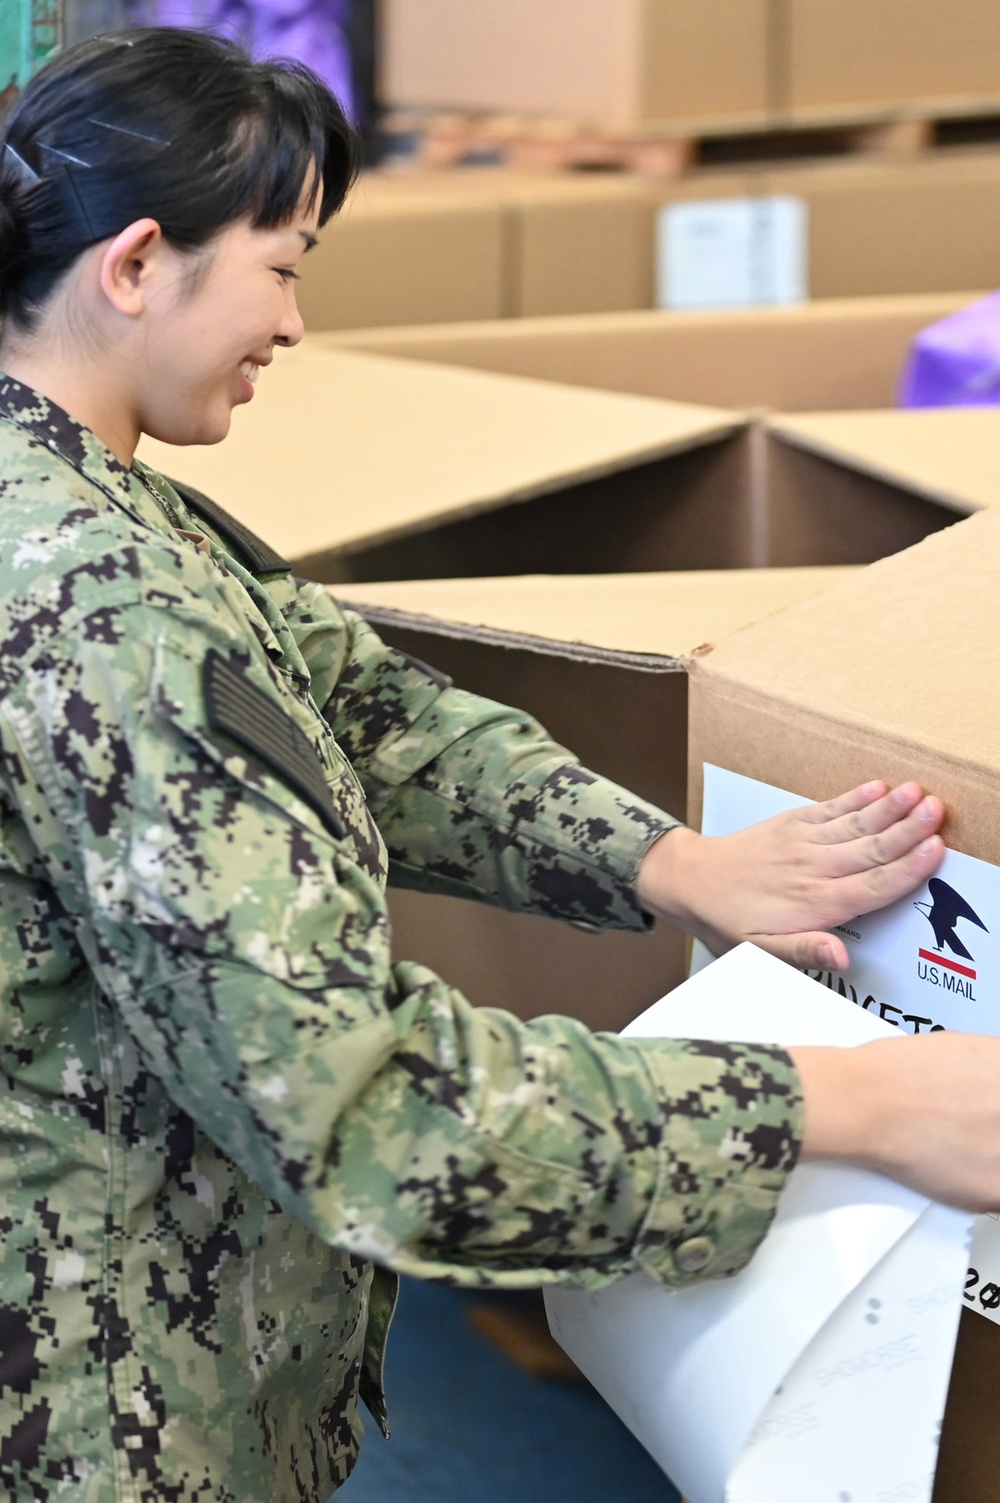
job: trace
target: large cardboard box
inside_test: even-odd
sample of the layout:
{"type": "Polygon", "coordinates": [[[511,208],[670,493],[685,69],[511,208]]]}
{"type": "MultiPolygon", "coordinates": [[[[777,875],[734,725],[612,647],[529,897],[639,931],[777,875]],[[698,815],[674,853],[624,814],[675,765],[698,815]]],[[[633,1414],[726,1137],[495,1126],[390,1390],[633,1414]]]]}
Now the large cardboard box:
{"type": "Polygon", "coordinates": [[[324,345],[674,400],[748,409],[767,407],[789,412],[892,407],[910,343],[920,330],[954,313],[979,295],[974,293],[937,293],[896,297],[819,300],[795,306],[686,313],[651,311],[356,331],[321,340],[324,345]]]}
{"type": "Polygon", "coordinates": [[[813,298],[940,292],[1000,286],[1000,152],[945,150],[906,160],[858,158],[805,165],[702,171],[666,184],[624,177],[514,173],[496,169],[412,174],[365,173],[344,211],[324,230],[320,246],[304,262],[300,301],[308,328],[318,331],[466,320],[642,309],[676,301],[666,277],[658,278],[658,238],[667,233],[665,216],[687,205],[790,198],[804,205],[807,292],[813,298]]]}
{"type": "Polygon", "coordinates": [[[911,158],[857,157],[805,165],[761,166],[739,172],[707,172],[649,189],[663,211],[679,203],[790,196],[801,200],[806,209],[807,293],[813,298],[929,292],[1000,285],[1000,154],[992,150],[942,150],[911,158]]]}
{"type": "Polygon", "coordinates": [[[372,172],[363,175],[342,212],[323,231],[319,246],[302,262],[299,304],[308,329],[321,330],[635,308],[651,301],[653,213],[645,186],[633,179],[521,174],[485,169],[431,174],[372,172]]]}
{"type": "Polygon", "coordinates": [[[860,563],[897,551],[967,512],[998,501],[995,455],[1000,447],[1000,410],[815,415],[804,430],[793,416],[754,419],[730,409],[682,404],[347,351],[322,350],[308,344],[285,353],[265,372],[251,410],[238,411],[225,444],[177,449],[144,438],[138,453],[156,467],[215,498],[278,548],[300,571],[329,582],[550,572],[583,573],[860,563]]]}
{"type": "MultiPolygon", "coordinates": [[[[995,864],[1000,862],[1000,701],[992,690],[997,674],[996,602],[1000,593],[1000,513],[991,510],[876,565],[821,596],[738,632],[694,663],[690,687],[691,817],[699,819],[701,768],[707,761],[812,798],[823,798],[870,777],[916,778],[943,798],[949,810],[945,838],[952,848],[995,864]]],[[[1000,1455],[995,1418],[996,1377],[1000,1371],[1000,1327],[976,1314],[964,1313],[944,1433],[934,1503],[994,1503],[1000,1455]]]]}
{"type": "MultiPolygon", "coordinates": [[[[813,594],[850,573],[840,569],[794,569],[725,573],[450,580],[335,587],[333,594],[371,619],[386,639],[451,674],[459,685],[535,714],[581,761],[682,817],[685,803],[687,672],[693,657],[749,621],[813,594]]],[[[395,954],[430,965],[479,1004],[504,1007],[526,1018],[550,1011],[574,1015],[593,1027],[617,1029],[683,977],[684,939],[664,924],[651,936],[587,934],[543,918],[513,915],[480,904],[398,891],[390,894],[395,954]]]]}
{"type": "Polygon", "coordinates": [[[917,102],[943,112],[974,109],[977,100],[1000,101],[1000,16],[990,0],[853,0],[789,0],[784,44],[787,91],[784,102],[797,119],[815,113],[826,119],[832,110],[903,109],[917,102]]]}
{"type": "Polygon", "coordinates": [[[765,0],[657,0],[381,0],[381,99],[389,105],[532,113],[619,124],[716,116],[764,118],[768,104],[768,6],[765,0]]]}

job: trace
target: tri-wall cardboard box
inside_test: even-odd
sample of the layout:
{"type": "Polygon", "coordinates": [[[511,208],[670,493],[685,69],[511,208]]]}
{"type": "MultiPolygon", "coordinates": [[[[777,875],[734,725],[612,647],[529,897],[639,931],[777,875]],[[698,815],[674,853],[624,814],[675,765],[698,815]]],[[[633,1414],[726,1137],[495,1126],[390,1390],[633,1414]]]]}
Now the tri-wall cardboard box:
{"type": "MultiPolygon", "coordinates": [[[[757,166],[742,172],[705,172],[649,190],[662,209],[687,202],[791,196],[806,205],[807,295],[815,298],[929,292],[1000,285],[1000,156],[995,149],[969,150],[948,149],[900,159],[857,156],[803,165],[757,166]]],[[[669,287],[660,287],[659,301],[668,306],[669,287]]]]}
{"type": "Polygon", "coordinates": [[[940,292],[1000,286],[1000,153],[950,150],[898,162],[865,158],[808,165],[701,172],[664,184],[628,177],[514,173],[496,169],[411,174],[376,172],[364,174],[343,212],[324,229],[319,248],[304,261],[300,300],[307,327],[314,331],[467,320],[629,310],[675,305],[680,295],[656,249],[668,216],[689,205],[790,197],[804,204],[806,293],[813,298],[940,292]]]}
{"type": "Polygon", "coordinates": [[[620,126],[697,117],[765,118],[768,106],[768,0],[644,0],[381,0],[381,100],[388,105],[562,116],[620,126]]]}
{"type": "Polygon", "coordinates": [[[644,186],[629,178],[534,175],[484,169],[433,173],[364,173],[341,213],[323,230],[318,247],[303,261],[298,301],[308,329],[317,330],[622,309],[644,306],[651,297],[653,210],[644,186]]]}
{"type": "MultiPolygon", "coordinates": [[[[683,818],[686,781],[687,671],[693,656],[748,622],[827,587],[851,572],[840,569],[793,569],[719,573],[646,574],[426,581],[334,587],[333,594],[371,619],[386,639],[451,674],[458,685],[532,713],[581,761],[683,818]]],[[[683,977],[684,937],[664,924],[651,936],[588,933],[538,917],[514,915],[472,902],[395,890],[389,894],[396,954],[430,965],[478,1004],[504,1007],[526,1018],[546,1012],[570,1013],[596,1028],[618,1028],[683,977]]]]}
{"type": "Polygon", "coordinates": [[[897,118],[919,110],[922,114],[981,113],[1000,96],[1000,39],[992,0],[842,0],[704,0],[696,6],[681,0],[381,0],[381,97],[387,105],[563,117],[614,126],[673,125],[684,131],[720,132],[851,118],[897,118]]]}
{"type": "Polygon", "coordinates": [[[731,409],[697,406],[307,345],[283,353],[264,375],[250,410],[239,411],[224,445],[178,449],[144,439],[139,454],[157,468],[211,495],[282,551],[298,570],[329,582],[528,573],[587,573],[863,563],[895,551],[997,499],[1000,410],[750,417],[731,409]]]}
{"type": "Polygon", "coordinates": [[[740,309],[706,312],[643,311],[357,331],[319,338],[323,345],[672,400],[746,409],[774,408],[787,412],[893,407],[909,345],[917,333],[974,300],[976,293],[936,293],[896,297],[818,300],[789,307],[740,309]]]}
{"type": "MultiPolygon", "coordinates": [[[[914,777],[943,798],[949,811],[944,838],[952,848],[996,865],[1000,860],[1000,702],[993,689],[998,671],[997,601],[1000,596],[1000,511],[979,515],[835,586],[831,591],[737,632],[694,663],[690,681],[691,820],[700,820],[701,767],[708,762],[817,800],[875,776],[894,781],[914,777]]],[[[1000,1327],[976,1314],[964,1313],[934,1495],[935,1503],[995,1503],[1000,1459],[995,1397],[1000,1368],[1000,1327]]]]}
{"type": "Polygon", "coordinates": [[[788,0],[783,44],[784,104],[790,116],[801,121],[810,117],[829,118],[832,111],[901,111],[918,103],[928,113],[970,112],[1000,98],[1000,29],[993,0],[905,0],[835,0],[788,0]]]}

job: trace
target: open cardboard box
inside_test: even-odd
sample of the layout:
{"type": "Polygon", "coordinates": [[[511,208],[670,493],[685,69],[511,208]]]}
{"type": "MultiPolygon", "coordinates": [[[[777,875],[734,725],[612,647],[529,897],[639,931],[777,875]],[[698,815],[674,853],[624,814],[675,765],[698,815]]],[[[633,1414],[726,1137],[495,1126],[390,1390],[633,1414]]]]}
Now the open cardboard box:
{"type": "Polygon", "coordinates": [[[145,439],[138,453],[157,468],[204,491],[270,541],[301,571],[328,582],[531,573],[581,573],[863,563],[900,549],[999,497],[995,458],[1000,437],[1000,411],[813,416],[807,433],[793,417],[752,419],[734,410],[683,404],[308,345],[284,352],[264,375],[250,413],[238,412],[225,444],[179,450],[145,439]]]}
{"type": "Polygon", "coordinates": [[[672,400],[748,409],[767,407],[783,411],[885,408],[893,406],[908,348],[917,333],[976,299],[976,293],[932,293],[894,297],[825,299],[792,306],[701,312],[644,311],[363,330],[314,337],[321,347],[343,348],[672,400]]]}
{"type": "MultiPolygon", "coordinates": [[[[463,687],[531,712],[581,761],[682,817],[685,803],[687,673],[693,657],[746,623],[823,589],[851,572],[839,568],[727,572],[439,580],[335,587],[335,597],[366,615],[387,640],[447,672],[463,687]]],[[[683,977],[686,950],[680,933],[663,925],[651,936],[608,934],[596,936],[542,918],[510,914],[471,902],[395,890],[390,895],[395,954],[431,965],[478,1004],[504,1007],[526,1018],[553,1011],[574,1015],[595,1028],[619,1028],[683,977]]]]}
{"type": "MultiPolygon", "coordinates": [[[[737,632],[693,663],[690,684],[691,821],[700,821],[702,767],[706,761],[818,800],[875,776],[895,781],[914,777],[943,798],[949,810],[945,838],[952,848],[994,864],[1000,863],[1000,700],[994,691],[998,657],[997,603],[1000,598],[1000,511],[990,510],[849,578],[823,594],[737,632]]],[[[970,1311],[963,1316],[935,1491],[935,1503],[996,1503],[1000,1450],[995,1412],[996,1379],[1000,1373],[1000,1327],[970,1311]]]]}

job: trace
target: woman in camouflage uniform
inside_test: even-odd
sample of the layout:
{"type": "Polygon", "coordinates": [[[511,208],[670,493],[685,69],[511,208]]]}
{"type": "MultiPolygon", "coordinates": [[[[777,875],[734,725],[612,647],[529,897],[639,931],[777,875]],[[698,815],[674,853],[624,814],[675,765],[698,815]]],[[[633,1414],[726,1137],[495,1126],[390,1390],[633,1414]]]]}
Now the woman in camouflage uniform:
{"type": "Polygon", "coordinates": [[[657,916],[679,920],[721,946],[749,936],[794,962],[843,966],[843,943],[828,928],[926,880],[941,858],[939,801],[879,783],[722,841],[708,841],[582,767],[527,717],[466,694],[382,642],[208,500],[177,489],[133,457],[141,432],[175,443],[218,442],[274,351],[301,338],[293,284],[299,262],[353,178],[352,136],[331,96],[305,70],[260,64],[195,33],[149,31],[80,44],[35,78],[8,119],[0,145],[0,1206],[0,1479],[10,1499],[78,1503],[320,1503],[350,1471],[360,1436],[358,1393],[384,1426],[380,1365],[397,1271],[514,1288],[569,1278],[591,1287],[640,1267],[672,1286],[743,1267],[764,1235],[798,1153],[864,1162],[973,1208],[1000,1202],[1000,1171],[982,1142],[998,1141],[997,1044],[942,1035],[837,1051],[618,1040],[557,1017],[528,1023],[470,1005],[435,974],[391,954],[385,878],[598,926],[642,930],[657,916]]]}

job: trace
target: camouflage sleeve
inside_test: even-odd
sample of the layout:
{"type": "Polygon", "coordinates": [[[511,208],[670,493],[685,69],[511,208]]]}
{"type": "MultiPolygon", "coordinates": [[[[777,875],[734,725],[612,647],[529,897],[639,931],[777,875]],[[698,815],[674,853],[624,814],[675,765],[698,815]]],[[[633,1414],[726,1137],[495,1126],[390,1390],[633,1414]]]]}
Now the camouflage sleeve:
{"type": "MultiPolygon", "coordinates": [[[[0,738],[21,832],[70,916],[97,983],[171,1097],[276,1201],[331,1243],[405,1271],[469,1282],[533,1285],[570,1274],[591,1285],[640,1266],[670,1285],[740,1268],[763,1237],[797,1149],[801,1124],[796,1075],[780,1050],[686,1042],[619,1040],[554,1017],[527,1026],[502,1013],[475,1009],[424,967],[392,961],[381,885],[292,784],[207,731],[204,670],[209,650],[232,655],[244,640],[232,621],[139,603],[101,611],[37,655],[0,707],[0,738]]],[[[283,691],[254,658],[249,668],[277,700],[283,691]]],[[[111,1072],[119,1045],[108,1035],[102,1048],[111,1072]]]]}
{"type": "Polygon", "coordinates": [[[447,679],[384,644],[371,626],[352,612],[340,610],[319,587],[303,586],[296,603],[302,645],[335,735],[356,769],[390,854],[390,882],[601,927],[640,930],[650,925],[635,896],[639,864],[649,845],[678,822],[661,810],[582,766],[530,716],[451,686],[447,679]]]}

